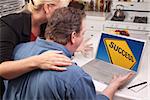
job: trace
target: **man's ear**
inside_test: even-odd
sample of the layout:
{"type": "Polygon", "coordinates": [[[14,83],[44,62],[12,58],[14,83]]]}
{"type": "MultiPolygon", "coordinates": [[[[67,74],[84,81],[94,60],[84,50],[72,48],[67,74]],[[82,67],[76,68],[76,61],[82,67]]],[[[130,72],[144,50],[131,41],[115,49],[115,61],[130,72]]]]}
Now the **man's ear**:
{"type": "Polygon", "coordinates": [[[71,44],[74,44],[76,40],[76,32],[72,32],[71,35],[71,44]]]}

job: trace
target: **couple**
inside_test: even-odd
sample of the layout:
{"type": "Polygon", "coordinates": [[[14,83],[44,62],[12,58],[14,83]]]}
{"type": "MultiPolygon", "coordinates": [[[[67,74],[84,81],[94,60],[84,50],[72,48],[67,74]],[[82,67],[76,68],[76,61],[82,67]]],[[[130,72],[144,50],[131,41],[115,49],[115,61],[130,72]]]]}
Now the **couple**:
{"type": "MultiPolygon", "coordinates": [[[[67,100],[102,100],[112,100],[113,98],[114,93],[118,90],[118,88],[130,79],[133,75],[134,74],[130,73],[124,76],[115,76],[112,80],[109,86],[104,90],[102,94],[96,94],[95,88],[93,83],[91,77],[86,73],[78,66],[74,63],[69,67],[67,67],[67,71],[60,72],[56,71],[50,71],[37,69],[27,73],[15,79],[8,81],[8,83],[4,95],[3,99],[6,100],[45,100],[62,100],[60,99],[67,100]]],[[[71,58],[72,55],[80,45],[83,39],[83,36],[85,32],[85,18],[86,16],[84,12],[78,9],[76,9],[69,7],[63,7],[65,8],[60,8],[55,10],[50,19],[48,19],[48,22],[45,33],[45,39],[39,38],[35,39],[37,40],[33,42],[24,43],[17,46],[14,51],[13,56],[15,60],[23,59],[32,56],[38,55],[46,51],[51,50],[56,50],[60,51],[65,55],[70,58],[71,58]]]]}

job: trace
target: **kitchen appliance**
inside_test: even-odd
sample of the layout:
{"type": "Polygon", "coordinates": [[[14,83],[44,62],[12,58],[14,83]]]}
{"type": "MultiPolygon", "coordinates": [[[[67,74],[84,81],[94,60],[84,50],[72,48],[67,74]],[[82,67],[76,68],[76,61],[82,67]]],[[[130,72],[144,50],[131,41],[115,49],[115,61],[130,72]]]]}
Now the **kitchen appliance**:
{"type": "Polygon", "coordinates": [[[122,5],[116,5],[116,11],[114,13],[113,18],[112,16],[111,20],[118,21],[124,21],[125,17],[124,11],[123,10],[124,6],[122,5]],[[117,7],[122,7],[122,9],[121,9],[117,7]]]}
{"type": "Polygon", "coordinates": [[[106,23],[104,25],[104,31],[108,32],[115,33],[116,29],[118,33],[118,30],[123,31],[128,31],[129,36],[131,36],[137,38],[147,39],[150,34],[150,9],[149,7],[150,3],[146,2],[139,2],[141,3],[133,2],[112,2],[111,13],[109,13],[106,19],[106,23]],[[112,20],[114,15],[115,15],[115,13],[117,9],[116,6],[118,5],[122,5],[123,7],[122,11],[123,11],[125,16],[124,20],[120,21],[116,20],[112,20]]]}
{"type": "Polygon", "coordinates": [[[147,23],[148,19],[148,17],[147,16],[143,17],[135,16],[134,21],[132,22],[139,23],[147,23]]]}

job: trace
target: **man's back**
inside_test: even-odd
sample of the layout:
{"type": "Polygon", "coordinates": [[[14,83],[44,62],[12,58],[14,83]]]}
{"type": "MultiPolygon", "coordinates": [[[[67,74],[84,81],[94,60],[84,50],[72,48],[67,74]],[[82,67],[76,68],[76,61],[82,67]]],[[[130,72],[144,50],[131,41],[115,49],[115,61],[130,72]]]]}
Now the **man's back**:
{"type": "MultiPolygon", "coordinates": [[[[83,71],[80,67],[75,64],[73,64],[73,65],[67,68],[67,71],[59,72],[55,71],[39,70],[35,70],[13,80],[9,81],[6,91],[4,95],[4,100],[15,100],[13,99],[20,100],[51,100],[55,99],[62,100],[94,100],[97,98],[94,86],[91,77],[83,71]]],[[[48,42],[44,40],[38,38],[35,42],[32,42],[28,43],[18,46],[14,56],[16,60],[17,59],[20,59],[25,58],[32,55],[37,55],[45,51],[50,50],[61,50],[66,56],[71,57],[71,55],[65,47],[57,43],[53,42],[48,42]]],[[[109,99],[108,98],[102,95],[98,95],[105,99],[109,99]]]]}
{"type": "MultiPolygon", "coordinates": [[[[83,87],[87,88],[85,87],[88,86],[83,84],[89,84],[92,86],[90,87],[86,87],[89,88],[90,88],[91,93],[96,91],[91,87],[94,87],[90,77],[85,73],[77,66],[70,66],[66,72],[47,71],[39,70],[33,71],[18,78],[14,80],[10,81],[8,88],[12,87],[10,88],[12,89],[7,90],[7,95],[4,95],[4,99],[10,99],[15,100],[13,99],[22,100],[51,100],[55,99],[60,100],[70,100],[73,98],[80,99],[85,98],[91,100],[93,96],[90,96],[88,92],[87,94],[88,95],[82,95],[82,93],[84,94],[86,93],[81,92],[80,95],[79,94],[79,91],[83,91],[82,89],[83,87]],[[86,82],[88,83],[83,83],[86,82]],[[78,94],[79,96],[78,98],[78,94]],[[76,90],[77,89],[79,90],[76,90]],[[80,96],[81,95],[83,96],[80,96]],[[90,97],[87,97],[88,96],[90,97]]],[[[89,90],[88,89],[84,89],[87,90],[89,90]]],[[[88,91],[84,91],[85,92],[87,92],[88,91]]]]}

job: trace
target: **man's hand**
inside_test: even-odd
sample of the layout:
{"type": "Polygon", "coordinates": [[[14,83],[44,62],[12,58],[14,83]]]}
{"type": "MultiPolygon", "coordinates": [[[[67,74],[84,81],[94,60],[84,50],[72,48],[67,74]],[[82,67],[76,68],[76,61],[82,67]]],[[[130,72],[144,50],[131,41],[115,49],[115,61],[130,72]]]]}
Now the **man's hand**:
{"type": "Polygon", "coordinates": [[[120,87],[130,80],[134,75],[135,74],[131,72],[126,75],[114,75],[114,76],[107,88],[103,91],[103,94],[109,97],[110,99],[111,100],[113,99],[113,96],[115,93],[119,88],[120,87]]]}
{"type": "Polygon", "coordinates": [[[118,88],[125,84],[125,83],[131,79],[134,75],[135,74],[131,72],[126,75],[114,75],[112,81],[111,79],[110,85],[113,85],[118,87],[118,88]]]}
{"type": "Polygon", "coordinates": [[[83,41],[82,42],[76,51],[77,52],[81,52],[84,56],[88,55],[89,51],[93,50],[92,44],[93,46],[93,44],[89,42],[91,38],[89,38],[83,41]]]}

